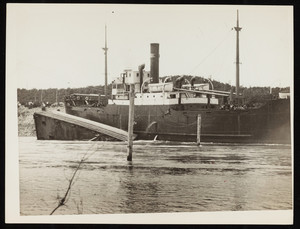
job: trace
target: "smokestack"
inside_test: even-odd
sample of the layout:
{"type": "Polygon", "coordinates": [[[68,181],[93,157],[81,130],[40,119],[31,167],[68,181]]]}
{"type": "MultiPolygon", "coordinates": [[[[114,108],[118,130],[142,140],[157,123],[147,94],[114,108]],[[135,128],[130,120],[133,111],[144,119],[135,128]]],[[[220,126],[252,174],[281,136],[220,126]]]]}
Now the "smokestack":
{"type": "Polygon", "coordinates": [[[157,43],[151,43],[151,57],[150,74],[152,79],[152,83],[159,83],[159,44],[157,43]]]}

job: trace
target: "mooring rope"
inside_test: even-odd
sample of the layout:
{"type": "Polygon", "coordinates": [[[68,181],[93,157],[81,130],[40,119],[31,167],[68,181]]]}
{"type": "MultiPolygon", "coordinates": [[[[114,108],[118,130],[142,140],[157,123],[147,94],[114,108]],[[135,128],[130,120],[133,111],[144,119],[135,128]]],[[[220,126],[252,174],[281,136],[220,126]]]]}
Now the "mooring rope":
{"type": "MultiPolygon", "coordinates": [[[[71,189],[75,182],[74,180],[76,175],[80,168],[83,163],[89,158],[97,151],[96,149],[91,153],[87,156],[88,152],[95,146],[97,142],[95,142],[85,153],[82,157],[77,166],[70,180],[69,179],[69,184],[64,196],[59,201],[58,205],[54,208],[50,214],[51,215],[60,207],[64,205],[68,202],[70,195],[71,189]]],[[[77,178],[79,176],[78,174],[77,178]]],[[[98,147],[97,148],[98,150],[98,147]]]]}

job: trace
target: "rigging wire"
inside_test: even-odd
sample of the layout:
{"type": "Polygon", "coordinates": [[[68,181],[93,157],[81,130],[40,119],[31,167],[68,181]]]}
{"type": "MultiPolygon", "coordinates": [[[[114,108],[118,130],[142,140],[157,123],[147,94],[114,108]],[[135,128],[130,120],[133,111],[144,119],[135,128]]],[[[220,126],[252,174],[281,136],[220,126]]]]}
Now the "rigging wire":
{"type": "Polygon", "coordinates": [[[200,65],[204,63],[206,59],[214,53],[217,49],[228,37],[231,31],[232,30],[229,30],[225,37],[214,47],[212,51],[201,60],[199,64],[192,69],[189,73],[189,75],[195,71],[200,65]]]}
{"type": "MultiPolygon", "coordinates": [[[[84,154],[76,167],[75,171],[74,171],[72,176],[70,180],[69,181],[68,187],[63,197],[61,198],[60,199],[58,205],[54,208],[50,214],[51,215],[60,207],[66,204],[68,201],[70,197],[72,189],[72,187],[74,184],[78,179],[80,172],[80,168],[83,163],[97,151],[95,148],[88,156],[88,152],[98,143],[96,141],[95,143],[91,145],[89,149],[84,154]],[[77,176],[75,180],[75,178],[76,174],[77,176]]],[[[98,147],[97,148],[98,150],[98,147]]]]}
{"type": "Polygon", "coordinates": [[[225,55],[222,59],[222,60],[221,64],[218,70],[217,71],[216,70],[214,74],[215,76],[219,75],[224,66],[225,60],[228,58],[229,54],[229,50],[232,50],[232,47],[229,45],[225,46],[227,47],[225,51],[225,55]]]}

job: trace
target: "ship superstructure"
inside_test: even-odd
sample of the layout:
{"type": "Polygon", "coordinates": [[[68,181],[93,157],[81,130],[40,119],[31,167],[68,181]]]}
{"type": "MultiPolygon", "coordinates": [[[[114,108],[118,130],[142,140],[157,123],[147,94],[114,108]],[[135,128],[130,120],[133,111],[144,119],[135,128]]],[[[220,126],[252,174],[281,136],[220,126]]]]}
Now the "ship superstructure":
{"type": "MultiPolygon", "coordinates": [[[[209,84],[196,84],[188,82],[188,84],[183,84],[185,79],[183,77],[177,79],[175,83],[171,82],[167,82],[169,78],[165,78],[164,82],[160,82],[158,75],[153,75],[152,71],[145,71],[144,69],[145,65],[139,66],[139,71],[125,70],[117,79],[112,82],[112,97],[108,100],[108,104],[113,105],[129,105],[129,100],[128,93],[132,84],[135,90],[135,106],[155,105],[153,106],[162,105],[197,105],[198,108],[211,106],[210,107],[218,106],[219,102],[215,95],[226,96],[230,96],[224,92],[219,92],[219,93],[209,90],[209,84]]],[[[151,44],[151,47],[158,47],[158,44],[151,44]]],[[[157,65],[152,65],[151,68],[157,68],[157,65]]],[[[193,82],[196,79],[192,79],[193,82]]]]}

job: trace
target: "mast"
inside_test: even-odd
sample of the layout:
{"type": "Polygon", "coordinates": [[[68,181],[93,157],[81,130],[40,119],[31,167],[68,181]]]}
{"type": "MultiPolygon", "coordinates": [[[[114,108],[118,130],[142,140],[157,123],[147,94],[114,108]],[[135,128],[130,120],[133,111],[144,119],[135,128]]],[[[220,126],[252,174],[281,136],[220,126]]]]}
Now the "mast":
{"type": "Polygon", "coordinates": [[[58,103],[58,87],[56,90],[56,106],[58,103]]]}
{"type": "Polygon", "coordinates": [[[239,18],[238,9],[237,12],[237,26],[235,27],[234,28],[237,33],[236,34],[236,97],[238,101],[238,105],[240,105],[239,96],[239,70],[240,72],[239,65],[240,65],[239,58],[239,32],[240,32],[242,28],[240,27],[239,26],[239,18]]]}
{"type": "Polygon", "coordinates": [[[105,47],[103,48],[105,57],[105,83],[104,92],[106,98],[107,96],[107,50],[108,52],[107,43],[107,29],[105,24],[105,47]]]}

